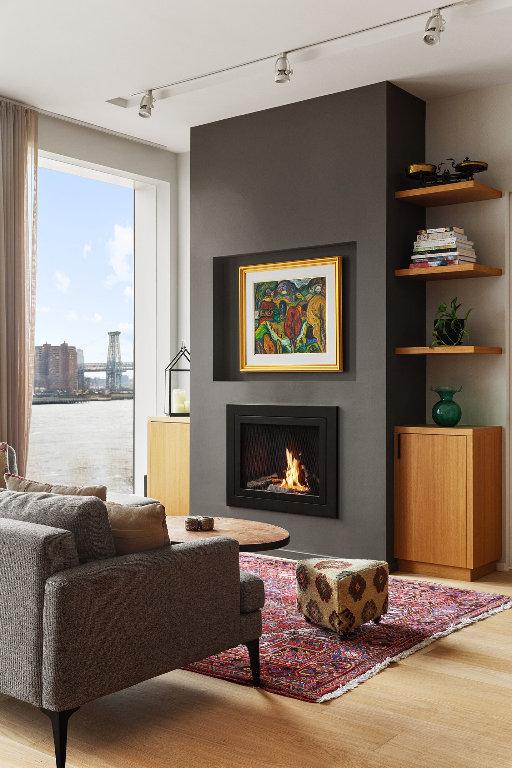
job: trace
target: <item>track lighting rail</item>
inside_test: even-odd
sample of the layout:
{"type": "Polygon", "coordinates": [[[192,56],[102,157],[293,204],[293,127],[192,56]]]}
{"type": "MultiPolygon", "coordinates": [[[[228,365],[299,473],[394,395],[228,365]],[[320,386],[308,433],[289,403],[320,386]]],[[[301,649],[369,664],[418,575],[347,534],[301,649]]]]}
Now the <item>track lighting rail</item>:
{"type": "MultiPolygon", "coordinates": [[[[164,84],[156,85],[145,91],[139,91],[132,93],[129,97],[146,96],[150,90],[153,94],[161,90],[187,84],[246,67],[275,59],[275,82],[288,82],[292,73],[291,69],[287,66],[288,76],[284,79],[277,79],[278,63],[283,57],[287,60],[287,56],[314,48],[369,32],[385,28],[396,24],[423,17],[428,14],[427,26],[437,15],[441,18],[442,11],[463,5],[468,5],[470,0],[456,0],[456,1],[437,6],[432,11],[431,8],[395,19],[383,22],[367,27],[288,49],[284,52],[276,52],[197,75],[164,84]]],[[[435,42],[439,41],[438,35],[435,42]]],[[[443,27],[438,32],[443,31],[443,27]]]]}

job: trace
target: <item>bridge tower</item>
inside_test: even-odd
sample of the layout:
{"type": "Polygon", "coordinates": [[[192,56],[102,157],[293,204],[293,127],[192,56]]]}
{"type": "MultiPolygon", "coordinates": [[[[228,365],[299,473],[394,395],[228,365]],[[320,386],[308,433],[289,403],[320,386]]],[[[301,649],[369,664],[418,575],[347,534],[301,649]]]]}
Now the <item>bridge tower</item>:
{"type": "Polygon", "coordinates": [[[120,347],[120,331],[108,331],[109,338],[106,368],[106,388],[111,391],[117,391],[121,389],[122,365],[120,347]]]}

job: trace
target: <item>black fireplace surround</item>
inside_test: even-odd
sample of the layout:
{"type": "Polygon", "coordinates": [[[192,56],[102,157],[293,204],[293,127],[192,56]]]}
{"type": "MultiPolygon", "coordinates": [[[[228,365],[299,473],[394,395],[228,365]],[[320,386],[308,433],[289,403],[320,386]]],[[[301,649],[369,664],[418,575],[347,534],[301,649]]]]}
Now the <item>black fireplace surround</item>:
{"type": "Polygon", "coordinates": [[[228,404],[226,408],[227,422],[226,442],[227,456],[227,505],[232,506],[325,517],[337,517],[338,487],[338,408],[334,406],[305,406],[237,405],[228,404]],[[295,484],[291,486],[284,481],[292,461],[290,478],[295,477],[295,484]]]}

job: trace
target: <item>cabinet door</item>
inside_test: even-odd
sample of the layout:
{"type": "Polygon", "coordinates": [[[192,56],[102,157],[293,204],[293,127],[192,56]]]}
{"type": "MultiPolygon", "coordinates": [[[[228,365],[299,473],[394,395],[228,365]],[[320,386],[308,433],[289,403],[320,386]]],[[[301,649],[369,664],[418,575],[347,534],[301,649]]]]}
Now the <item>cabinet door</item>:
{"type": "Polygon", "coordinates": [[[186,423],[160,422],[155,421],[149,423],[148,434],[148,495],[159,500],[165,507],[167,515],[189,515],[189,479],[190,425],[186,423]]]}
{"type": "Polygon", "coordinates": [[[430,434],[401,433],[397,438],[397,446],[395,456],[395,543],[396,557],[400,559],[454,566],[466,567],[467,491],[467,436],[430,434]]]}

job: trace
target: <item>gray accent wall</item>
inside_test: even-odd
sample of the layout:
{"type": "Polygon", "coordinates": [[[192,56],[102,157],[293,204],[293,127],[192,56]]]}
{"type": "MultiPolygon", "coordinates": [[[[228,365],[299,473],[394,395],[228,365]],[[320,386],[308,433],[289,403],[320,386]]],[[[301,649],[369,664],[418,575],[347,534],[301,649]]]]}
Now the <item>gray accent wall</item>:
{"type": "Polygon", "coordinates": [[[395,345],[424,343],[425,286],[402,284],[393,275],[394,269],[407,263],[416,229],[424,224],[424,209],[394,201],[393,191],[403,185],[403,170],[408,162],[424,158],[424,102],[388,83],[382,83],[193,128],[191,132],[191,337],[192,366],[191,397],[191,513],[254,518],[287,527],[291,535],[289,550],[335,556],[392,558],[392,428],[395,423],[424,423],[425,406],[425,364],[422,358],[396,358],[393,353],[395,345]],[[236,369],[237,295],[233,285],[233,271],[239,264],[335,253],[345,256],[344,314],[347,372],[337,374],[240,375],[236,369]],[[339,406],[339,516],[336,520],[225,507],[225,428],[227,403],[335,405],[339,406]]]}

